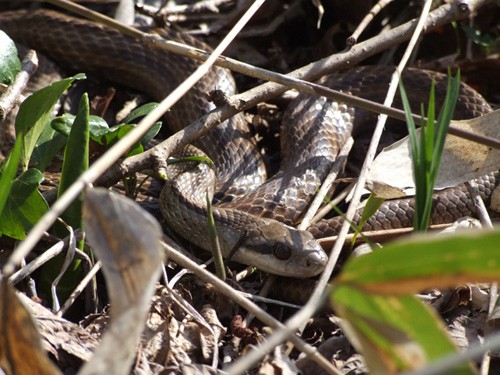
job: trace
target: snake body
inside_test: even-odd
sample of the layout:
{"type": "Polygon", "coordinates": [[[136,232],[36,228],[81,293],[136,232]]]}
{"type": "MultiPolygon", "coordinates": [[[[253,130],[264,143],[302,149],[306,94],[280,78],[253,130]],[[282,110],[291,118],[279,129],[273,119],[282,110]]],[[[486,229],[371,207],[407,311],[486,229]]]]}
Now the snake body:
{"type": "MultiPolygon", "coordinates": [[[[326,262],[326,255],[313,237],[331,234],[341,224],[341,218],[318,223],[308,232],[294,229],[332,164],[341,146],[353,131],[359,130],[370,117],[368,113],[308,94],[301,94],[291,105],[285,116],[281,138],[283,159],[279,173],[265,182],[265,167],[243,115],[236,115],[196,142],[195,146],[207,153],[214,162],[214,168],[204,164],[177,166],[168,170],[172,178],[163,190],[160,199],[162,212],[167,222],[182,236],[206,250],[210,246],[206,227],[206,192],[225,197],[213,209],[223,255],[227,256],[235,249],[233,259],[275,274],[298,277],[309,277],[321,272],[326,262]],[[208,174],[214,184],[205,182],[208,174]]],[[[165,96],[196,68],[196,62],[164,51],[153,49],[112,29],[51,11],[39,10],[0,13],[0,27],[18,42],[34,47],[58,62],[74,69],[95,72],[119,83],[136,88],[159,100],[165,96]]],[[[168,126],[178,131],[214,107],[205,100],[206,93],[215,88],[221,89],[231,96],[235,91],[234,81],[228,71],[215,67],[167,115],[168,126]]],[[[391,67],[359,67],[342,74],[333,74],[322,82],[333,88],[351,92],[373,100],[380,100],[385,92],[391,67]]],[[[418,70],[407,70],[402,79],[415,90],[410,90],[410,101],[418,104],[429,91],[432,76],[436,81],[437,97],[443,97],[446,77],[436,73],[418,70]]],[[[470,205],[461,201],[469,199],[462,186],[437,193],[443,199],[436,215],[449,221],[471,213],[470,205]]],[[[462,84],[456,119],[478,116],[492,110],[477,92],[462,84]]],[[[403,225],[399,209],[410,218],[412,214],[404,200],[390,203],[372,219],[385,222],[382,227],[403,225]]],[[[165,37],[207,49],[204,44],[178,33],[168,32],[165,37]]],[[[485,191],[487,195],[497,180],[495,175],[485,191]]]]}

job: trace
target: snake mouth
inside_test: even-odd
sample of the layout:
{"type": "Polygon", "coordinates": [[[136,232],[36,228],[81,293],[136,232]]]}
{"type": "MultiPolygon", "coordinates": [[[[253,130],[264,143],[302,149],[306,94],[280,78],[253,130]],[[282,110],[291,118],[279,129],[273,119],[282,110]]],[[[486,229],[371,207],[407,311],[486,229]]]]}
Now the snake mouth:
{"type": "Polygon", "coordinates": [[[307,278],[315,276],[322,272],[327,264],[328,258],[322,248],[309,232],[299,230],[270,220],[266,220],[258,227],[246,232],[245,238],[234,253],[233,259],[241,263],[251,265],[256,267],[262,271],[286,277],[303,278],[307,278]]]}
{"type": "Polygon", "coordinates": [[[323,250],[319,251],[302,252],[299,259],[291,258],[287,260],[279,260],[272,254],[264,254],[259,251],[245,247],[241,247],[233,258],[238,262],[254,266],[262,271],[274,274],[279,276],[292,277],[303,279],[315,276],[321,273],[325,268],[328,258],[323,250]]]}
{"type": "Polygon", "coordinates": [[[265,253],[252,247],[242,246],[236,253],[233,258],[235,261],[257,267],[259,270],[280,276],[298,278],[309,278],[320,274],[325,268],[328,258],[326,254],[322,249],[307,251],[301,251],[299,258],[292,257],[287,260],[279,260],[271,253],[265,253]]]}

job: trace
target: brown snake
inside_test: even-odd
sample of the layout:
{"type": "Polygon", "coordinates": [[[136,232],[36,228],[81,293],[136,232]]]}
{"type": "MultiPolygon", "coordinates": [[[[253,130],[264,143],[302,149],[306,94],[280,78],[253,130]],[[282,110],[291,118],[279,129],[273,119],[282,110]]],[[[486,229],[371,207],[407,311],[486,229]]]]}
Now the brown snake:
{"type": "MultiPolygon", "coordinates": [[[[302,94],[290,104],[285,116],[281,137],[283,160],[279,173],[264,183],[265,169],[260,153],[256,150],[251,131],[240,113],[194,143],[214,161],[216,186],[207,188],[221,200],[213,209],[223,254],[227,256],[236,248],[232,259],[275,274],[298,277],[310,277],[322,271],[327,257],[314,238],[333,234],[342,221],[338,218],[323,221],[310,228],[309,232],[299,231],[290,226],[297,224],[332,164],[340,147],[353,130],[357,132],[370,117],[368,113],[307,94],[302,94]]],[[[160,100],[194,70],[198,63],[163,51],[151,49],[142,43],[103,26],[50,11],[48,10],[7,12],[0,14],[0,27],[16,41],[31,46],[71,69],[90,71],[122,84],[144,91],[154,99],[160,100]]],[[[204,164],[170,168],[172,180],[161,192],[161,208],[166,221],[181,235],[202,248],[208,249],[209,243],[206,226],[205,177],[213,169],[204,164]]],[[[230,96],[236,91],[230,72],[220,68],[215,68],[166,115],[169,125],[174,131],[183,128],[214,107],[204,99],[207,92],[217,87],[230,96]]],[[[376,101],[384,97],[391,69],[387,67],[360,67],[341,74],[330,75],[323,83],[335,89],[346,91],[376,101]]],[[[436,193],[436,206],[432,219],[433,223],[449,222],[466,215],[473,215],[474,210],[465,188],[460,186],[436,193]]],[[[390,201],[367,223],[365,229],[376,229],[411,225],[412,209],[408,200],[390,201]]],[[[442,97],[446,79],[443,75],[419,70],[408,70],[402,78],[409,89],[410,99],[416,109],[429,91],[431,75],[437,81],[437,97],[442,97]]],[[[466,85],[462,85],[455,119],[479,116],[492,110],[482,97],[466,85]]],[[[170,32],[164,36],[206,49],[205,45],[181,34],[170,32]]],[[[496,183],[496,176],[491,176],[481,183],[483,197],[487,199],[496,183]]]]}

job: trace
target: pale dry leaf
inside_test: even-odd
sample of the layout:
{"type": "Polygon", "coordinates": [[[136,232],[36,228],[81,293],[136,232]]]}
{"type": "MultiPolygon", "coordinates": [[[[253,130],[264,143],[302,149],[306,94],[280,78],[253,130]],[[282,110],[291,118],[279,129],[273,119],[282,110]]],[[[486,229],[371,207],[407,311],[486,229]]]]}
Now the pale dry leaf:
{"type": "Polygon", "coordinates": [[[467,216],[454,221],[449,227],[442,230],[437,233],[438,236],[447,235],[451,233],[455,233],[461,231],[468,230],[481,229],[482,227],[480,221],[474,218],[467,216]]]}
{"type": "Polygon", "coordinates": [[[162,233],[160,226],[154,218],[131,200],[113,193],[106,189],[97,188],[86,191],[84,205],[84,219],[88,240],[97,256],[101,261],[111,302],[111,322],[94,357],[81,370],[80,374],[128,374],[133,361],[136,349],[154,291],[154,287],[160,274],[163,260],[160,244],[162,233]]]}
{"type": "Polygon", "coordinates": [[[30,313],[27,309],[21,302],[13,289],[8,283],[7,279],[3,278],[1,282],[0,301],[0,366],[6,374],[23,374],[56,375],[61,373],[49,359],[42,345],[41,337],[30,313]]]}
{"type": "Polygon", "coordinates": [[[218,353],[218,345],[222,336],[226,334],[227,330],[220,322],[218,318],[215,310],[209,305],[204,305],[200,313],[203,317],[205,322],[209,323],[210,330],[203,326],[205,325],[200,325],[200,339],[202,354],[204,358],[209,359],[213,357],[214,353],[218,353]]]}
{"type": "Polygon", "coordinates": [[[38,330],[40,333],[44,347],[55,360],[58,365],[62,368],[71,367],[76,367],[79,363],[88,361],[92,356],[96,346],[98,345],[98,334],[89,331],[76,324],[56,315],[45,307],[35,302],[23,294],[15,293],[21,301],[27,307],[36,321],[38,330]]]}
{"type": "MultiPolygon", "coordinates": [[[[448,134],[445,144],[435,190],[441,190],[479,177],[498,169],[500,165],[500,150],[495,149],[448,134]]],[[[367,181],[367,187],[379,197],[388,199],[414,195],[415,190],[413,178],[410,141],[406,137],[386,148],[378,155],[374,162],[367,181]]],[[[468,120],[455,121],[451,122],[455,127],[488,137],[500,140],[500,128],[498,124],[500,120],[500,109],[483,116],[468,120]]]]}
{"type": "Polygon", "coordinates": [[[157,284],[155,294],[152,299],[150,309],[141,338],[141,344],[142,350],[148,361],[163,365],[170,365],[169,358],[171,356],[169,322],[174,319],[172,308],[173,302],[165,287],[157,284]]]}
{"type": "Polygon", "coordinates": [[[144,299],[144,287],[150,286],[152,295],[154,285],[157,280],[153,276],[160,273],[163,257],[160,247],[160,241],[162,234],[160,225],[152,216],[131,200],[101,188],[97,188],[88,191],[85,196],[84,213],[85,227],[88,240],[96,254],[101,261],[111,299],[111,319],[122,310],[128,309],[130,305],[144,299]]]}

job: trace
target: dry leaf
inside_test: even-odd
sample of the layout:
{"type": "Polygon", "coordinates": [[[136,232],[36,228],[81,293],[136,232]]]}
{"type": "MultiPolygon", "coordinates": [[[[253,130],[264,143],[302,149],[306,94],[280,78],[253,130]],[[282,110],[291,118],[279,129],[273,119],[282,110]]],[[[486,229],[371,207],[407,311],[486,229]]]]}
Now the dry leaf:
{"type": "Polygon", "coordinates": [[[154,291],[154,287],[160,274],[163,257],[160,249],[161,229],[157,221],[134,202],[100,187],[88,191],[85,196],[84,209],[84,217],[87,237],[102,265],[111,302],[111,323],[93,357],[82,369],[80,374],[128,374],[134,358],[136,349],[154,291]]]}
{"type": "MultiPolygon", "coordinates": [[[[500,150],[495,149],[448,134],[445,144],[435,190],[441,190],[479,177],[498,169],[500,165],[500,150]]],[[[406,137],[383,150],[374,161],[372,168],[368,177],[367,186],[377,196],[388,199],[414,195],[414,187],[411,156],[411,149],[408,137],[406,137]]],[[[462,129],[496,139],[500,139],[500,128],[498,124],[500,120],[500,109],[483,116],[468,120],[452,121],[453,126],[462,129]]]]}
{"type": "Polygon", "coordinates": [[[7,279],[3,278],[1,282],[0,309],[0,365],[6,374],[29,374],[52,375],[61,373],[48,358],[43,348],[40,335],[30,313],[27,309],[20,301],[14,290],[8,283],[7,279]]]}

